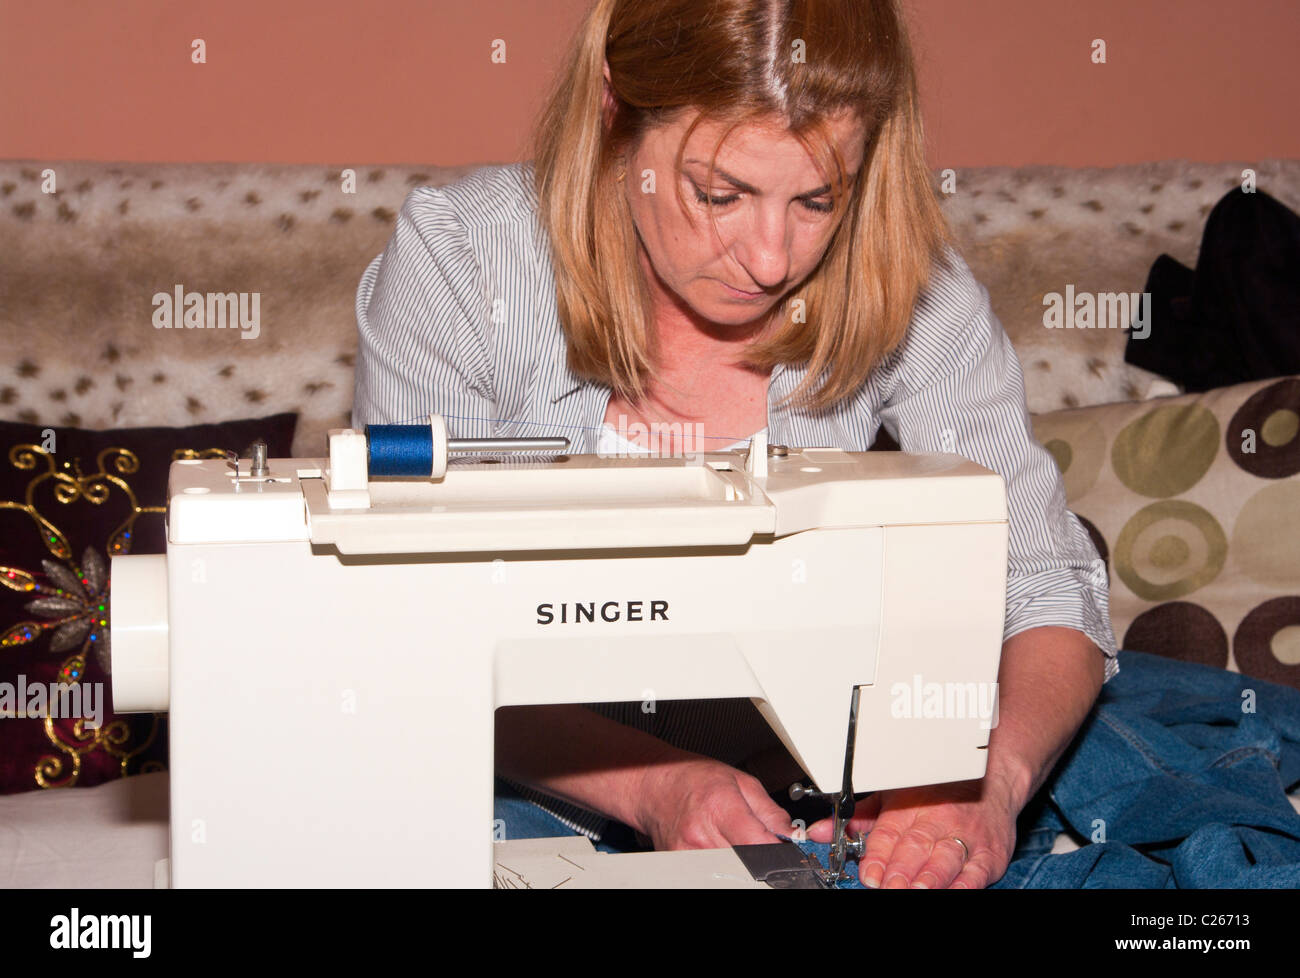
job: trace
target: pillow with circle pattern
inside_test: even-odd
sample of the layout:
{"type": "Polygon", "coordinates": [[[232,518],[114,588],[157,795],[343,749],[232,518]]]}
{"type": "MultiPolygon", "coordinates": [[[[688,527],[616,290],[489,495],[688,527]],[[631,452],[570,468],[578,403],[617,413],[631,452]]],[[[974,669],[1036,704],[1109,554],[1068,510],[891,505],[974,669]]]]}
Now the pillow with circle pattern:
{"type": "Polygon", "coordinates": [[[111,708],[111,664],[108,645],[111,608],[110,560],[113,555],[165,552],[164,519],[168,470],[173,459],[220,457],[225,450],[243,451],[260,436],[273,457],[289,457],[297,416],[291,412],[263,418],[180,428],[142,428],[101,431],[0,422],[0,662],[0,794],[52,787],[92,786],[114,778],[163,768],[166,761],[166,720],[157,714],[115,715],[111,708]]]}
{"type": "Polygon", "coordinates": [[[1249,382],[1196,394],[1059,411],[1030,417],[1036,437],[1052,454],[1062,472],[1069,509],[1080,518],[1109,569],[1112,624],[1120,647],[1232,669],[1246,675],[1300,688],[1300,376],[1249,382]]]}

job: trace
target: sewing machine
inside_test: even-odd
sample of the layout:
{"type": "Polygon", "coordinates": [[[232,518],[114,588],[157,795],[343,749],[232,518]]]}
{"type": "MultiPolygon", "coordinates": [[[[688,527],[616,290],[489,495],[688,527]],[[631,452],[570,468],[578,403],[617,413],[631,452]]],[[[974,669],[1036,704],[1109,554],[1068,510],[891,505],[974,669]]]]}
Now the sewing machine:
{"type": "Polygon", "coordinates": [[[843,831],[855,792],[981,778],[991,719],[969,705],[995,685],[1003,632],[1007,547],[1005,489],[1000,476],[954,454],[853,453],[771,445],[760,435],[746,448],[682,457],[611,458],[565,453],[566,439],[452,439],[436,414],[420,425],[330,431],[328,459],[268,459],[260,442],[243,458],[176,461],[170,471],[167,554],[113,558],[112,656],[115,710],[170,712],[171,848],[163,886],[542,886],[568,872],[567,885],[795,886],[834,879],[861,843],[843,831]],[[836,816],[836,841],[825,867],[773,847],[618,855],[596,853],[586,839],[516,840],[492,819],[494,710],[505,705],[750,697],[812,782],[793,792],[823,796],[836,816]]]}

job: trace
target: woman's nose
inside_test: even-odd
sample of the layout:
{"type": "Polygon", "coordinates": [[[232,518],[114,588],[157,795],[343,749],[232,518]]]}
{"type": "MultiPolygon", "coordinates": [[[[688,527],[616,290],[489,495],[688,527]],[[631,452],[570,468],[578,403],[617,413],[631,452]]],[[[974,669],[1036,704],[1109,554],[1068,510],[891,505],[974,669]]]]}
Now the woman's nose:
{"type": "Polygon", "coordinates": [[[750,227],[738,237],[732,248],[732,255],[753,280],[754,284],[763,289],[770,289],[780,284],[787,277],[790,262],[785,215],[773,209],[765,209],[757,214],[750,227]]]}

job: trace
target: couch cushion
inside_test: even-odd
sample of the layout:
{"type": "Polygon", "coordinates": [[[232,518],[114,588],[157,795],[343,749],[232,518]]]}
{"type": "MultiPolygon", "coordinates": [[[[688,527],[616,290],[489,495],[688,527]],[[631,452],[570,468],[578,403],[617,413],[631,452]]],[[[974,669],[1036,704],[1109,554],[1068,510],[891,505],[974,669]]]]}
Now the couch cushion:
{"type": "MultiPolygon", "coordinates": [[[[8,354],[0,372],[0,418],[99,428],[216,420],[237,413],[298,412],[300,419],[294,456],[320,456],[327,429],[349,423],[356,348],[355,294],[363,271],[391,238],[395,216],[412,187],[452,182],[475,167],[358,166],[353,184],[338,167],[309,165],[104,163],[85,161],[0,161],[0,345],[8,354]],[[239,330],[156,330],[153,296],[172,294],[178,284],[186,292],[259,295],[260,328],[256,340],[239,330]],[[57,179],[49,193],[46,170],[57,179]]],[[[1046,292],[1140,292],[1153,262],[1162,252],[1194,265],[1205,214],[1248,166],[1257,171],[1259,186],[1294,209],[1300,209],[1300,160],[1200,163],[1173,160],[1107,168],[1050,166],[963,168],[934,174],[946,217],[1023,363],[1028,406],[1034,413],[1169,393],[1152,374],[1123,362],[1124,330],[1046,330],[1042,322],[1046,292]]]]}
{"type": "Polygon", "coordinates": [[[1300,160],[1207,163],[1167,160],[1111,167],[1022,166],[957,169],[943,211],[959,236],[965,257],[977,279],[988,288],[992,305],[1023,363],[1028,409],[1035,413],[1121,401],[1135,401],[1157,394],[1182,393],[1146,370],[1123,361],[1128,332],[1120,328],[1048,329],[1043,322],[1047,294],[1142,293],[1152,265],[1162,252],[1194,267],[1208,214],[1229,188],[1240,187],[1246,170],[1254,172],[1258,186],[1294,210],[1300,210],[1300,160]]]}
{"type": "Polygon", "coordinates": [[[1244,383],[1199,394],[1054,412],[1032,417],[1035,435],[1054,456],[1063,474],[1069,508],[1082,519],[1110,570],[1112,624],[1121,647],[1214,665],[1300,688],[1300,463],[1300,376],[1244,383]]]}
{"type": "Polygon", "coordinates": [[[386,246],[405,195],[416,185],[448,183],[473,167],[360,167],[347,171],[325,165],[99,163],[86,161],[2,162],[0,166],[0,347],[7,352],[0,370],[0,419],[94,428],[214,422],[233,417],[292,412],[299,414],[299,438],[293,457],[320,456],[328,429],[349,424],[357,334],[353,304],[364,267],[386,246]],[[179,285],[183,294],[244,295],[257,296],[258,330],[156,328],[156,295],[173,296],[179,285]],[[46,193],[47,171],[55,178],[54,192],[46,193]]]}

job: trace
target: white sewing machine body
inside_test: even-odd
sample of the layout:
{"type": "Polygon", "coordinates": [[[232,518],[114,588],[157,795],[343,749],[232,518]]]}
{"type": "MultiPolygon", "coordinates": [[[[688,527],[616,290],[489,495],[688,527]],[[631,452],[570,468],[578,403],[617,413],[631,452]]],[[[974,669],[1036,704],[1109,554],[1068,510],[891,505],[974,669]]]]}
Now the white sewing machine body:
{"type": "Polygon", "coordinates": [[[821,791],[840,789],[851,691],[862,686],[851,786],[861,791],[983,777],[989,733],[988,716],[900,717],[899,692],[932,683],[988,687],[996,681],[1003,629],[1007,550],[1005,491],[1000,476],[957,456],[799,449],[765,460],[735,449],[691,459],[581,455],[451,464],[440,479],[371,480],[363,489],[341,472],[352,432],[333,432],[332,460],[273,459],[259,478],[220,460],[175,462],[170,473],[167,555],[113,559],[114,708],[170,711],[171,825],[170,883],[174,886],[488,886],[493,880],[493,713],[504,705],[750,697],[821,791]]]}

